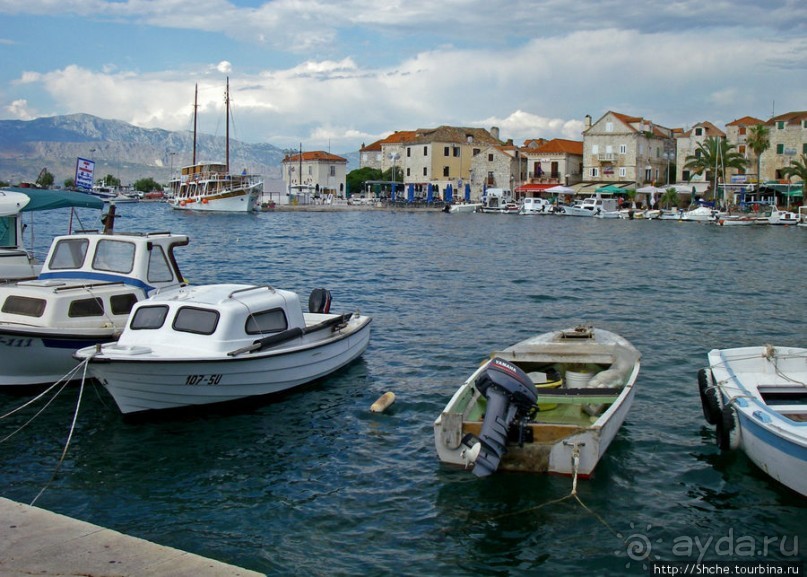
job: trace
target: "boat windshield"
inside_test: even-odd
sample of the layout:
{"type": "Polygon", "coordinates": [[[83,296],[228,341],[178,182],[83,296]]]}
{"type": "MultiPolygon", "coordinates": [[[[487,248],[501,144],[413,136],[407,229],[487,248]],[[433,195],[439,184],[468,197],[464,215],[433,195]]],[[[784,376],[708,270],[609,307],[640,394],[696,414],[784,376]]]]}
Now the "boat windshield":
{"type": "Polygon", "coordinates": [[[15,248],[18,246],[16,221],[17,217],[15,216],[2,216],[0,219],[0,248],[15,248]]]}
{"type": "Polygon", "coordinates": [[[82,266],[88,250],[89,240],[80,238],[78,239],[65,239],[58,241],[55,247],[48,267],[53,270],[64,269],[76,269],[82,266]]]}

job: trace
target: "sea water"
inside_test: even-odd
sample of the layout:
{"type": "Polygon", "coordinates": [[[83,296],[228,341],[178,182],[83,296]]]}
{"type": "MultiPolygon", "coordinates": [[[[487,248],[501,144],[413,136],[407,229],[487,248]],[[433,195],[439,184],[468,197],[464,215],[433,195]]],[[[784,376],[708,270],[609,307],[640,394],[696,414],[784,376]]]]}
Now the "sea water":
{"type": "MultiPolygon", "coordinates": [[[[248,282],[292,289],[304,297],[316,286],[331,290],[334,312],[360,311],[373,317],[371,344],[362,358],[330,378],[276,400],[243,407],[133,421],[123,418],[106,392],[94,386],[84,389],[70,446],[56,477],[52,479],[69,432],[80,389],[68,388],[32,423],[0,444],[0,496],[24,502],[39,506],[142,538],[273,575],[623,575],[652,573],[654,562],[802,560],[807,549],[804,499],[774,482],[739,453],[721,454],[702,415],[695,377],[710,349],[766,344],[806,346],[807,291],[805,287],[807,228],[762,226],[724,228],[693,223],[606,220],[566,217],[378,211],[317,213],[201,214],[173,211],[164,203],[119,205],[118,231],[167,231],[188,234],[192,241],[175,254],[189,283],[248,282]],[[591,323],[626,337],[643,353],[635,404],[592,479],[579,480],[577,501],[568,477],[502,473],[483,479],[438,463],[431,426],[454,390],[491,353],[531,335],[591,323]],[[396,393],[396,403],[384,413],[370,413],[369,406],[387,390],[396,393]]],[[[43,257],[52,235],[63,232],[66,216],[34,214],[35,250],[43,257]]],[[[29,411],[0,420],[0,439],[19,429],[34,413],[29,411]]],[[[0,414],[18,406],[29,397],[0,394],[0,414]]],[[[81,212],[84,228],[100,228],[96,213],[81,212]]]]}

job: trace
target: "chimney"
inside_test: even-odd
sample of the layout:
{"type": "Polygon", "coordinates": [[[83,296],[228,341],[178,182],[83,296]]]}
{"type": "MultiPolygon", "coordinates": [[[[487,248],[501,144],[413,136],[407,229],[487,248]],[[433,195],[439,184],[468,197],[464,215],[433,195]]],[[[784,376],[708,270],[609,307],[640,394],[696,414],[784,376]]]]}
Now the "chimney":
{"type": "Polygon", "coordinates": [[[592,118],[588,113],[585,117],[584,122],[584,129],[586,129],[586,130],[590,128],[592,124],[592,118]]]}
{"type": "Polygon", "coordinates": [[[494,126],[490,128],[490,132],[493,138],[497,140],[500,140],[500,136],[499,127],[494,126]]]}

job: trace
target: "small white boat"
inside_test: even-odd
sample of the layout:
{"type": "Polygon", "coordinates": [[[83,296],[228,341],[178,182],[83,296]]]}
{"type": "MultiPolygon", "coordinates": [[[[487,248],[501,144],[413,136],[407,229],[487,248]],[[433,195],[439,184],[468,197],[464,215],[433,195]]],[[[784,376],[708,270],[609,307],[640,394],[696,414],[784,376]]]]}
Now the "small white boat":
{"type": "Polygon", "coordinates": [[[72,356],[77,349],[96,343],[112,341],[118,337],[134,304],[159,288],[178,286],[183,282],[173,252],[175,247],[188,245],[188,236],[168,233],[130,234],[77,233],[55,237],[38,278],[0,286],[0,386],[23,386],[53,383],[67,375],[77,364],[72,356]]]}
{"type": "Polygon", "coordinates": [[[744,215],[724,215],[712,222],[719,226],[744,226],[756,224],[756,218],[744,215]]]}
{"type": "Polygon", "coordinates": [[[473,473],[481,478],[499,470],[557,473],[585,477],[590,475],[620,428],[633,401],[641,354],[628,341],[612,332],[590,327],[578,327],[535,336],[491,355],[458,389],[434,423],[435,446],[440,460],[444,463],[473,468],[473,473]]]}
{"type": "Polygon", "coordinates": [[[723,450],[739,448],[761,469],[777,481],[802,495],[807,497],[807,348],[761,346],[713,350],[708,353],[709,366],[698,372],[698,383],[704,416],[709,423],[715,425],[718,445],[723,450]]]}
{"type": "Polygon", "coordinates": [[[563,215],[590,217],[613,218],[618,215],[618,200],[611,197],[603,197],[599,195],[576,201],[570,206],[563,207],[562,211],[563,215]]]}
{"type": "Polygon", "coordinates": [[[445,212],[454,213],[473,213],[478,211],[482,207],[482,203],[461,202],[447,205],[448,210],[445,212]]]}
{"type": "Polygon", "coordinates": [[[712,222],[726,216],[726,215],[712,207],[701,205],[693,209],[686,211],[681,218],[682,221],[700,222],[712,222]]]}
{"type": "Polygon", "coordinates": [[[76,358],[89,361],[88,371],[109,391],[123,414],[225,402],[282,392],[326,376],[359,357],[369,344],[371,318],[357,313],[329,314],[330,293],[322,288],[313,291],[309,300],[309,312],[303,312],[297,293],[268,287],[237,284],[218,284],[182,288],[159,293],[135,305],[128,324],[117,342],[83,348],[75,353],[76,358]]]}
{"type": "Polygon", "coordinates": [[[807,206],[800,206],[798,209],[798,221],[797,226],[802,227],[807,227],[807,206]]]}
{"type": "Polygon", "coordinates": [[[799,216],[797,213],[790,211],[782,211],[774,206],[771,211],[771,212],[767,217],[768,224],[773,225],[794,225],[799,223],[799,216]]]}
{"type": "Polygon", "coordinates": [[[553,213],[553,204],[546,199],[528,197],[523,199],[519,208],[518,214],[523,215],[549,215],[553,213]]]}
{"type": "Polygon", "coordinates": [[[487,188],[482,198],[482,207],[478,210],[483,213],[504,214],[517,214],[519,207],[513,200],[511,191],[507,189],[495,188],[487,188]]]}

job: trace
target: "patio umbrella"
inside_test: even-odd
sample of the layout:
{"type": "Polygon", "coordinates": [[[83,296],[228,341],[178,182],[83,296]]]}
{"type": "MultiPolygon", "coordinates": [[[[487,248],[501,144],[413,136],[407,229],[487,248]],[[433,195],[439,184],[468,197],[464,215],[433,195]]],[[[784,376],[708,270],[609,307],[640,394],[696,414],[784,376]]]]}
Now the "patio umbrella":
{"type": "Polygon", "coordinates": [[[558,186],[551,187],[545,190],[545,192],[553,194],[560,195],[564,194],[569,195],[574,194],[574,189],[561,185],[556,185],[558,186]]]}
{"type": "Polygon", "coordinates": [[[465,192],[464,199],[465,197],[465,202],[470,202],[471,197],[471,193],[470,184],[466,182],[465,187],[465,192]]]}
{"type": "Polygon", "coordinates": [[[429,203],[433,202],[433,186],[430,182],[427,188],[427,195],[426,202],[429,203]]]}
{"type": "Polygon", "coordinates": [[[450,183],[446,186],[445,193],[445,202],[447,203],[451,203],[453,199],[453,188],[451,184],[450,183]]]}

